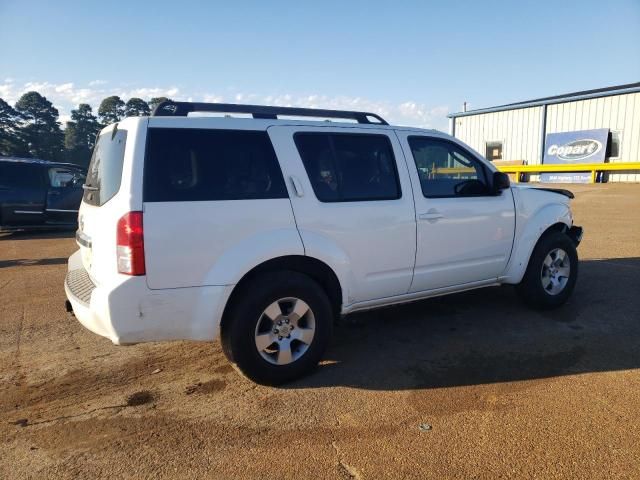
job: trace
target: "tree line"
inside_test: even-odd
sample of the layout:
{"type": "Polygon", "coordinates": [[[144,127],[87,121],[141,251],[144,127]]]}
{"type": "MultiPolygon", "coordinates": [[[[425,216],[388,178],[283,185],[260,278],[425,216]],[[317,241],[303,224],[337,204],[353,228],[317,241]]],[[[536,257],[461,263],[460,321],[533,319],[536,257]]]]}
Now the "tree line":
{"type": "Polygon", "coordinates": [[[109,96],[101,101],[96,117],[90,105],[83,103],[71,112],[71,120],[66,122],[66,128],[62,130],[58,111],[48,99],[35,91],[31,91],[22,95],[13,107],[0,97],[0,156],[9,156],[70,162],[87,168],[98,132],[105,126],[129,116],[148,116],[157,105],[170,99],[163,97],[151,98],[149,102],[137,97],[130,98],[126,103],[118,96],[109,96]]]}

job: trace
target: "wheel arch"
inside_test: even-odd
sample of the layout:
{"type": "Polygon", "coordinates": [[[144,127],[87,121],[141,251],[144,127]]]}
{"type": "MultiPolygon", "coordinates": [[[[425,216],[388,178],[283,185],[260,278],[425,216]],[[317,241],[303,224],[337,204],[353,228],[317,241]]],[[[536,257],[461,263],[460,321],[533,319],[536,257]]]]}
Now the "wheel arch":
{"type": "Polygon", "coordinates": [[[530,258],[535,247],[542,237],[549,231],[558,231],[562,232],[567,231],[571,228],[573,222],[570,210],[567,204],[551,204],[539,210],[533,217],[525,220],[519,219],[516,220],[524,223],[523,227],[517,231],[512,254],[504,274],[502,275],[501,282],[509,284],[516,284],[521,281],[526,271],[530,258]]]}
{"type": "Polygon", "coordinates": [[[343,291],[338,277],[332,268],[324,262],[313,257],[301,255],[288,255],[274,258],[260,263],[247,272],[234,287],[225,306],[220,323],[221,334],[224,338],[224,332],[229,313],[241,295],[246,285],[257,276],[263,273],[290,270],[307,275],[317,282],[323,289],[329,298],[335,318],[339,315],[342,307],[343,291]]]}

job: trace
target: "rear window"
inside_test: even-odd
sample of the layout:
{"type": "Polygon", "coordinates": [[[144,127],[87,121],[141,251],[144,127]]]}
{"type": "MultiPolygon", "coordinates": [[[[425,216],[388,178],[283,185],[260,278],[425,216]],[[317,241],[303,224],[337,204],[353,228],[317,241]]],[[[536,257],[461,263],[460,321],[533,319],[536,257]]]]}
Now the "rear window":
{"type": "Polygon", "coordinates": [[[120,187],[124,159],[124,155],[127,135],[127,131],[119,129],[117,129],[100,135],[96,144],[89,166],[85,183],[83,201],[89,204],[99,206],[103,205],[117,193],[120,187]]]}
{"type": "Polygon", "coordinates": [[[288,198],[287,192],[281,171],[271,142],[265,131],[191,129],[150,128],[148,132],[144,176],[144,202],[203,201],[288,198]]]}
{"type": "Polygon", "coordinates": [[[387,136],[376,134],[308,133],[298,133],[294,135],[296,144],[316,196],[322,202],[335,202],[393,200],[402,197],[391,144],[387,136]]]}

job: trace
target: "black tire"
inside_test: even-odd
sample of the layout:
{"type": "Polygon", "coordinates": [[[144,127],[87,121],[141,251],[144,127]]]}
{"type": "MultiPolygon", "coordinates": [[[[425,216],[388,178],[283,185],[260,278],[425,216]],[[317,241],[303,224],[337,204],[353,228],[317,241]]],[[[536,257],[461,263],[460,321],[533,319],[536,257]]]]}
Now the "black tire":
{"type": "MultiPolygon", "coordinates": [[[[226,319],[222,334],[223,351],[229,360],[235,364],[245,376],[259,384],[268,385],[278,385],[301,377],[313,370],[321,359],[332,335],[333,315],[330,301],[321,286],[308,276],[294,271],[281,271],[261,274],[248,282],[236,298],[226,319]],[[291,339],[291,353],[300,348],[306,349],[300,357],[287,364],[279,365],[271,363],[262,356],[268,353],[261,354],[256,345],[256,331],[259,321],[263,327],[265,322],[269,325],[269,319],[262,315],[268,307],[279,299],[292,298],[302,300],[309,307],[315,328],[312,340],[307,345],[291,339]]],[[[276,353],[273,358],[275,362],[279,355],[279,344],[276,344],[276,353]]],[[[275,328],[280,328],[274,324],[270,324],[275,328]]]]}
{"type": "Polygon", "coordinates": [[[551,231],[546,233],[540,238],[533,251],[526,271],[521,283],[515,287],[519,295],[530,307],[541,310],[559,307],[567,301],[574,289],[578,273],[578,257],[575,244],[565,233],[557,231],[551,231]],[[543,272],[543,264],[548,255],[552,256],[551,252],[559,248],[566,252],[570,269],[566,282],[559,292],[552,293],[552,287],[545,288],[542,276],[543,272]]]}

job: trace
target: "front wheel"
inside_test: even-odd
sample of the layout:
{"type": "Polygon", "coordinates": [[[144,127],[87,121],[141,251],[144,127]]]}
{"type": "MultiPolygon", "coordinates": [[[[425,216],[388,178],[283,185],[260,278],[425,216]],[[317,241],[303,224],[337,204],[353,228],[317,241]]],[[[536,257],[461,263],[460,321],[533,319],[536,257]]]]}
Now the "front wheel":
{"type": "Polygon", "coordinates": [[[322,287],[308,276],[291,271],[261,274],[246,285],[232,308],[222,339],[225,353],[231,362],[235,362],[244,375],[257,383],[275,385],[299,378],[314,369],[320,360],[331,337],[333,321],[331,305],[322,287]]]}
{"type": "Polygon", "coordinates": [[[558,307],[565,303],[574,289],[578,272],[578,257],[575,244],[565,233],[553,231],[543,235],[534,249],[524,276],[520,284],[516,287],[519,294],[528,305],[538,309],[548,309],[558,307]]]}

